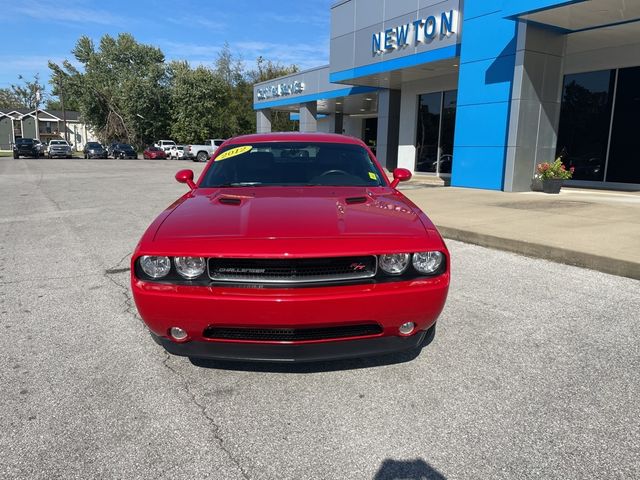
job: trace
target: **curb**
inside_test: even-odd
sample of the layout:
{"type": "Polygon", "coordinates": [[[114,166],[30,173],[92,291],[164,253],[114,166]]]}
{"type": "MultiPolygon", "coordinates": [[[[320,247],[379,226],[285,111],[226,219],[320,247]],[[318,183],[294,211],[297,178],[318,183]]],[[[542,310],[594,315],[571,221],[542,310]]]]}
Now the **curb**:
{"type": "Polygon", "coordinates": [[[560,263],[599,271],[605,273],[640,280],[640,264],[634,262],[622,260],[545,245],[518,240],[504,238],[443,226],[436,226],[442,236],[448,239],[478,245],[484,247],[511,252],[534,258],[540,258],[560,263]]]}

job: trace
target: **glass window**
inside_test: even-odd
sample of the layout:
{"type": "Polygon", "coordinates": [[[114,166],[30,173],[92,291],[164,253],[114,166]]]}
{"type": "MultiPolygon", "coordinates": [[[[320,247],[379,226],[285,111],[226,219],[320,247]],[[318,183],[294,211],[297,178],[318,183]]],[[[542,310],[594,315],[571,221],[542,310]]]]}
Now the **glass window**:
{"type": "Polygon", "coordinates": [[[452,170],[454,137],[456,112],[457,94],[457,90],[444,92],[443,97],[442,124],[441,130],[440,149],[439,172],[450,174],[452,170]]]}
{"type": "Polygon", "coordinates": [[[419,96],[418,119],[416,145],[416,166],[415,170],[419,172],[436,172],[437,168],[438,154],[438,142],[440,127],[442,92],[424,94],[419,96]]]}
{"type": "Polygon", "coordinates": [[[450,174],[452,167],[457,95],[457,90],[419,95],[419,106],[416,145],[416,172],[435,172],[441,174],[450,174]]]}
{"type": "Polygon", "coordinates": [[[611,182],[634,183],[640,183],[640,138],[638,129],[640,112],[640,67],[619,69],[618,76],[610,151],[606,177],[606,181],[611,182]]]}
{"type": "Polygon", "coordinates": [[[565,75],[557,147],[557,155],[562,157],[566,166],[574,168],[573,180],[603,181],[604,172],[607,153],[615,76],[614,69],[594,72],[565,75]]]}
{"type": "Polygon", "coordinates": [[[358,145],[326,142],[309,143],[305,142],[267,142],[241,145],[231,145],[216,152],[216,158],[207,171],[200,187],[218,187],[267,186],[271,185],[286,186],[366,186],[373,187],[386,185],[383,174],[373,162],[364,148],[358,145]]]}

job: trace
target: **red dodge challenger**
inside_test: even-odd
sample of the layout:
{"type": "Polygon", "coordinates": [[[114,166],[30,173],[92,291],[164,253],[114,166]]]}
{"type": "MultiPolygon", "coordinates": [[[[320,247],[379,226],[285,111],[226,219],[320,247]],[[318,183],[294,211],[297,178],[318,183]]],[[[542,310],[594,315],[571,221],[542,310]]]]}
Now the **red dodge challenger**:
{"type": "Polygon", "coordinates": [[[390,183],[371,151],[358,139],[333,134],[273,133],[242,136],[228,140],[219,147],[196,183],[191,170],[178,171],[176,179],[190,188],[149,226],[132,255],[131,284],[135,303],[154,340],[172,354],[209,359],[295,362],[369,356],[419,348],[432,337],[437,319],[445,304],[449,285],[449,253],[438,231],[428,217],[395,187],[412,176],[408,170],[396,169],[390,183]]]}

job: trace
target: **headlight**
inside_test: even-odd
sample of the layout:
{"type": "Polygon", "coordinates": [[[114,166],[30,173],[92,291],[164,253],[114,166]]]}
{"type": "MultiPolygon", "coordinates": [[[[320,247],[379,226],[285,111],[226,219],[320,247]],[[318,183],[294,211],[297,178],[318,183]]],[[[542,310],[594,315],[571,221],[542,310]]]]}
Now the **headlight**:
{"type": "Polygon", "coordinates": [[[420,273],[425,274],[431,274],[437,271],[440,267],[444,259],[443,253],[438,251],[434,251],[432,252],[422,252],[414,254],[412,263],[414,268],[420,273]]]}
{"type": "Polygon", "coordinates": [[[165,277],[169,273],[171,266],[170,262],[169,257],[163,256],[142,256],[140,259],[140,265],[145,274],[153,278],[160,278],[165,277]]]}
{"type": "Polygon", "coordinates": [[[175,257],[174,261],[175,263],[177,272],[183,277],[187,279],[193,279],[203,274],[205,270],[206,266],[206,260],[202,257],[175,257]]]}
{"type": "Polygon", "coordinates": [[[408,267],[410,258],[410,254],[406,253],[402,253],[400,254],[384,254],[379,257],[379,265],[382,270],[386,273],[392,275],[399,275],[403,273],[408,267]]]}

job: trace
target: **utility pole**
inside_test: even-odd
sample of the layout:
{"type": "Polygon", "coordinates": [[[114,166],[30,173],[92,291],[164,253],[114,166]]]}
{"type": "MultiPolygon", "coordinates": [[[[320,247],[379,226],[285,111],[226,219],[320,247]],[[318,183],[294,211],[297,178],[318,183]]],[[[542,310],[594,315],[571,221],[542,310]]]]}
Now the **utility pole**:
{"type": "Polygon", "coordinates": [[[68,142],[69,142],[67,129],[66,118],[66,112],[64,102],[64,97],[63,82],[62,78],[60,78],[59,87],[59,95],[61,103],[62,113],[63,119],[63,123],[64,139],[68,142]]]}
{"type": "Polygon", "coordinates": [[[36,102],[35,117],[35,138],[40,141],[39,124],[38,113],[41,96],[39,86],[37,86],[36,89],[35,98],[36,102]]]}

